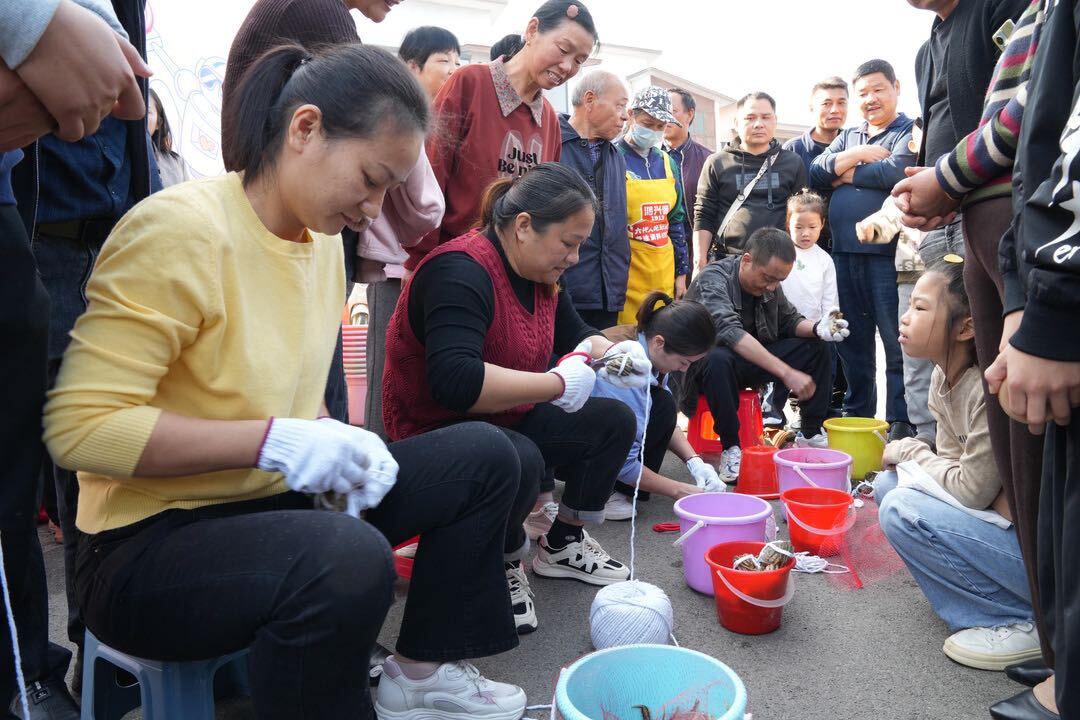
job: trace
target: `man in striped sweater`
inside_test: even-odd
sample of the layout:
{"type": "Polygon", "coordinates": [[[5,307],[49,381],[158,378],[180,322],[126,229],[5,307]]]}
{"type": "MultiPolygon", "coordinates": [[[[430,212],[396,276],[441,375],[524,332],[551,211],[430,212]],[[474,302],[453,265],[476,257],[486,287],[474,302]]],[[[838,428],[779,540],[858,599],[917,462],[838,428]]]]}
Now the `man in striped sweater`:
{"type": "MultiPolygon", "coordinates": [[[[918,146],[916,166],[931,165],[952,152],[959,140],[978,127],[983,109],[983,94],[988,86],[1003,46],[995,44],[995,34],[1006,31],[1022,13],[1029,0],[906,0],[910,5],[933,12],[935,16],[929,38],[918,51],[915,65],[923,131],[918,146]]],[[[905,396],[909,420],[920,438],[933,444],[936,422],[928,407],[932,361],[903,355],[905,396]]],[[[924,267],[931,267],[948,254],[965,255],[962,217],[958,215],[952,222],[926,233],[916,248],[924,267]]],[[[914,285],[922,272],[905,269],[898,276],[899,313],[907,311],[914,285]]]]}
{"type": "MultiPolygon", "coordinates": [[[[1035,59],[1047,14],[1045,0],[1033,0],[1016,23],[996,67],[986,97],[980,125],[929,168],[912,168],[911,176],[897,185],[893,192],[904,215],[903,223],[926,230],[941,226],[956,210],[962,210],[966,245],[965,282],[975,322],[978,360],[984,372],[997,357],[999,346],[1015,332],[1022,313],[1016,312],[1002,318],[1007,294],[1000,267],[1015,267],[1015,254],[1010,260],[999,259],[999,242],[1010,228],[1013,212],[1013,168],[1035,59]]],[[[1047,677],[1054,662],[1049,630],[1044,621],[1036,578],[1036,542],[1043,442],[1023,424],[1008,420],[995,395],[987,394],[986,409],[995,457],[1018,532],[1044,652],[1045,664],[1036,662],[1008,671],[1012,677],[1024,673],[1033,680],[1047,677]]],[[[1007,253],[1008,243],[1003,243],[1000,252],[1007,253]]]]}

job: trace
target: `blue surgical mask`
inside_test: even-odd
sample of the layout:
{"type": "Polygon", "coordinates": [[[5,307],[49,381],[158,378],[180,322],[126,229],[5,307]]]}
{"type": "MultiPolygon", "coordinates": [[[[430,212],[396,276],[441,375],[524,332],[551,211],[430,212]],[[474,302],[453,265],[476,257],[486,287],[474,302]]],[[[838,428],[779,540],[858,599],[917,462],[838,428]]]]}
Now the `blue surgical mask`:
{"type": "Polygon", "coordinates": [[[634,144],[643,149],[647,149],[658,146],[662,140],[663,136],[663,132],[659,130],[653,130],[639,124],[635,124],[630,131],[631,138],[634,144]]]}

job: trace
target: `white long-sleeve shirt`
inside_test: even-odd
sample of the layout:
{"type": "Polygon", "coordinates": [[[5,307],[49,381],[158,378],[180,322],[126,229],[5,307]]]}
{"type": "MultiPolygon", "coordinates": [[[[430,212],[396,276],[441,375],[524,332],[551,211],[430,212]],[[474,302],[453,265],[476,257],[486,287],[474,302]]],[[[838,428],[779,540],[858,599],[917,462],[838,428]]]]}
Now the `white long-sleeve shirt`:
{"type": "Polygon", "coordinates": [[[831,310],[839,306],[835,266],[831,257],[819,246],[815,245],[808,249],[796,248],[796,259],[790,274],[782,283],[784,295],[806,319],[816,323],[831,310]]]}

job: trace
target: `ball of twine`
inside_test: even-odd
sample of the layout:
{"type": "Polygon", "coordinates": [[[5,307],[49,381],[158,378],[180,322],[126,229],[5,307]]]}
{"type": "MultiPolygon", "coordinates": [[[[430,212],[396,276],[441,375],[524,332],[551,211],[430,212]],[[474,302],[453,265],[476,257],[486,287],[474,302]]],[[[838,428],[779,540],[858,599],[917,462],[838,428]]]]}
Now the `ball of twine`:
{"type": "Polygon", "coordinates": [[[593,645],[597,649],[640,643],[669,644],[673,629],[673,612],[671,603],[664,591],[653,584],[632,580],[617,583],[604,587],[597,594],[590,609],[590,632],[593,645]]]}

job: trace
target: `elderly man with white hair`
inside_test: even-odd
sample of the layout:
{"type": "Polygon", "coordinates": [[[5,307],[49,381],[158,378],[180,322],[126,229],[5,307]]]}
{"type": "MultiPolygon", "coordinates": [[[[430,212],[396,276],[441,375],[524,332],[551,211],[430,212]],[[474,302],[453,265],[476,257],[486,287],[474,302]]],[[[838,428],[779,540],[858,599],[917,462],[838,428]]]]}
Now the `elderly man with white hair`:
{"type": "Polygon", "coordinates": [[[602,211],[596,218],[589,240],[581,247],[579,262],[567,270],[564,276],[567,289],[580,315],[592,327],[602,330],[614,325],[625,300],[630,260],[630,251],[626,228],[626,164],[611,142],[620,134],[627,119],[628,92],[621,79],[612,73],[596,70],[584,76],[575,88],[572,96],[573,114],[560,116],[562,134],[561,163],[574,168],[590,185],[601,203],[602,211]]]}

